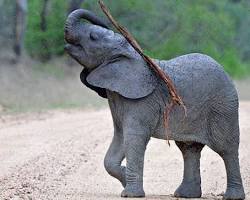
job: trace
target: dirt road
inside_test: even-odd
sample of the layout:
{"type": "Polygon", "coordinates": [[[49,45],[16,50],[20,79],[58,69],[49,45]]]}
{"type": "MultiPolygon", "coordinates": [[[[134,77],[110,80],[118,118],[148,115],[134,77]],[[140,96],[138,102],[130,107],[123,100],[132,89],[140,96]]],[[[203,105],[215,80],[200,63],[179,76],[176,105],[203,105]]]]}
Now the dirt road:
{"type": "MultiPolygon", "coordinates": [[[[97,111],[60,111],[38,114],[4,117],[0,118],[0,200],[7,199],[61,200],[68,199],[73,200],[120,199],[120,193],[122,189],[120,183],[108,175],[104,169],[103,164],[103,160],[104,156],[112,137],[112,123],[110,114],[108,109],[97,111]]],[[[152,139],[149,144],[146,154],[145,163],[145,176],[144,183],[146,195],[146,199],[175,199],[172,194],[180,182],[182,178],[183,163],[181,154],[173,142],[169,148],[165,141],[152,139]]],[[[221,195],[225,188],[226,178],[223,162],[219,156],[208,148],[204,148],[202,152],[201,166],[203,199],[221,199],[221,195]]],[[[250,199],[250,102],[242,102],[240,108],[241,143],[240,148],[240,156],[241,168],[247,199],[250,199]]]]}

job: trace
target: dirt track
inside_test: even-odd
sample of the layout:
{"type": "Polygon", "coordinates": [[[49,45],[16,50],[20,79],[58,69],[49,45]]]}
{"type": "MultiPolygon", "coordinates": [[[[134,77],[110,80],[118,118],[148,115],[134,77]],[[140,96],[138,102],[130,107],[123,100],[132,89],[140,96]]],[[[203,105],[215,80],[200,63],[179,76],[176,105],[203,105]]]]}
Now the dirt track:
{"type": "MultiPolygon", "coordinates": [[[[12,117],[0,117],[0,199],[12,199],[57,200],[72,199],[70,200],[120,199],[121,185],[106,173],[103,166],[103,160],[104,156],[112,137],[112,123],[110,114],[108,108],[100,111],[59,111],[40,114],[27,115],[12,117]]],[[[180,182],[182,177],[183,164],[181,154],[172,141],[169,148],[165,141],[152,139],[149,144],[146,154],[145,163],[145,171],[144,188],[147,196],[146,199],[173,199],[172,194],[180,182]]],[[[220,157],[208,148],[204,148],[202,152],[201,169],[202,179],[203,199],[221,199],[221,195],[225,188],[226,180],[225,172],[223,163],[220,157]]],[[[240,148],[240,156],[241,168],[247,199],[250,199],[250,102],[242,102],[240,109],[241,143],[240,148]]]]}

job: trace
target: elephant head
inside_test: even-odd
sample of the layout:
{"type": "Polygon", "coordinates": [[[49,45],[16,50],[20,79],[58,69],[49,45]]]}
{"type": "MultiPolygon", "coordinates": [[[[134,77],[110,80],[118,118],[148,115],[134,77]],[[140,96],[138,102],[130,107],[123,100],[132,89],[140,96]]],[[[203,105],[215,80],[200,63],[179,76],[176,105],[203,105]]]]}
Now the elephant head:
{"type": "Polygon", "coordinates": [[[82,9],[79,9],[72,12],[67,18],[65,26],[65,39],[66,43],[65,48],[68,54],[84,67],[84,68],[81,74],[81,80],[85,85],[94,90],[102,97],[106,97],[106,89],[116,92],[127,98],[136,99],[144,97],[150,94],[155,88],[158,82],[155,75],[140,56],[131,46],[123,36],[110,30],[105,22],[90,11],[82,9]],[[90,22],[92,23],[81,22],[81,18],[90,22]]]}

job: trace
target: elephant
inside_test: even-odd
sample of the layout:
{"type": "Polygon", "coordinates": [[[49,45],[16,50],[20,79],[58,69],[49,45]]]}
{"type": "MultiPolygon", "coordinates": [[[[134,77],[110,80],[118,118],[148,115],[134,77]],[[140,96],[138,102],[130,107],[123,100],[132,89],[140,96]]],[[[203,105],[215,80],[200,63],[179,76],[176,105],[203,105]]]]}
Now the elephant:
{"type": "Polygon", "coordinates": [[[174,140],[183,155],[184,165],[183,179],[173,196],[187,198],[199,198],[202,194],[201,187],[200,164],[201,152],[205,144],[223,158],[227,175],[227,188],[222,199],[244,199],[245,195],[240,172],[238,153],[239,145],[238,95],[234,85],[228,74],[224,70],[222,66],[209,56],[199,53],[193,53],[181,56],[168,60],[153,60],[171,78],[187,109],[185,117],[183,113],[183,109],[179,106],[174,106],[168,116],[169,122],[167,130],[164,124],[164,112],[171,102],[171,97],[168,89],[163,81],[147,64],[122,35],[111,30],[107,22],[90,11],[83,9],[78,9],[69,14],[66,20],[64,33],[65,41],[65,51],[83,67],[80,77],[83,84],[96,92],[102,97],[107,99],[110,108],[113,121],[114,133],[112,141],[104,159],[104,167],[109,174],[119,180],[124,188],[120,197],[144,197],[143,178],[144,158],[146,147],[151,137],[166,140],[174,140]],[[122,166],[122,162],[126,157],[126,166],[122,166]]]}

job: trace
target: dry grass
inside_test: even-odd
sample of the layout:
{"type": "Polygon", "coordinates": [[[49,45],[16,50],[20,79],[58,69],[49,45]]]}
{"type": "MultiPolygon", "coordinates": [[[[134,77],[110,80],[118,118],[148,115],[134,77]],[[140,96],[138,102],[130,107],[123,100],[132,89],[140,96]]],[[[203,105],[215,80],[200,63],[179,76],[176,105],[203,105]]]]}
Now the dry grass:
{"type": "Polygon", "coordinates": [[[0,64],[0,101],[1,109],[10,112],[40,111],[49,109],[60,108],[91,107],[98,108],[106,105],[105,101],[94,93],[85,87],[80,81],[79,75],[82,69],[78,64],[71,67],[72,63],[65,64],[70,61],[63,59],[49,62],[51,63],[43,64],[31,61],[26,59],[26,61],[22,61],[22,63],[17,65],[12,65],[7,62],[0,64]]]}
{"type": "MultiPolygon", "coordinates": [[[[33,111],[42,111],[50,109],[63,108],[99,108],[107,105],[106,101],[84,86],[80,81],[79,75],[82,69],[81,66],[65,58],[54,60],[46,64],[35,62],[25,58],[19,65],[12,65],[6,58],[5,60],[1,59],[0,66],[0,113],[6,112],[11,113],[33,111]]],[[[240,100],[250,100],[250,94],[249,89],[250,79],[245,80],[235,81],[239,94],[240,100]]]]}
{"type": "Polygon", "coordinates": [[[248,100],[249,102],[250,98],[250,88],[249,90],[250,86],[249,88],[250,82],[250,78],[247,79],[234,81],[236,82],[235,83],[239,96],[240,100],[248,100]]]}

